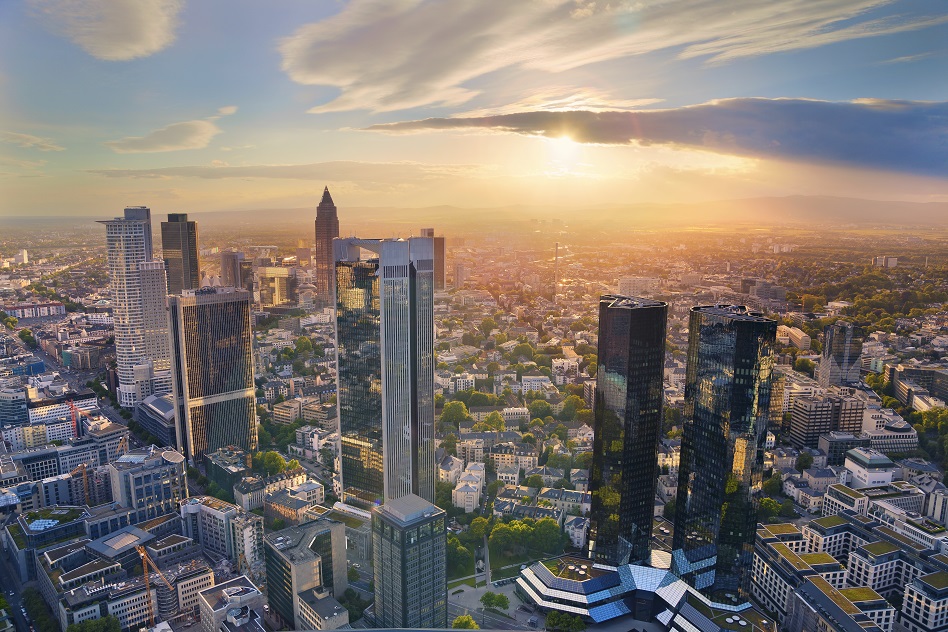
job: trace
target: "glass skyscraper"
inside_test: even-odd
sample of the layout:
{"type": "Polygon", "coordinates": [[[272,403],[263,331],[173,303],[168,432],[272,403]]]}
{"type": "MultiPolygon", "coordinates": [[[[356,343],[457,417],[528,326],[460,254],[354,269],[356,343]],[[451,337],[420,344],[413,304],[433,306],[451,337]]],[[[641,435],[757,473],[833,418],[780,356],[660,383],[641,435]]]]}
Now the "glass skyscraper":
{"type": "Polygon", "coordinates": [[[188,221],[187,214],[181,213],[168,214],[168,220],[161,223],[162,249],[162,256],[164,260],[167,274],[168,294],[180,294],[183,289],[194,289],[200,287],[200,275],[198,253],[198,234],[196,221],[188,221]]]}
{"type": "Polygon", "coordinates": [[[863,342],[861,329],[846,321],[839,321],[825,327],[822,354],[817,370],[817,377],[821,387],[825,388],[859,382],[860,376],[862,346],[863,342]]]}
{"type": "Polygon", "coordinates": [[[331,305],[334,274],[334,263],[333,240],[339,237],[339,222],[336,207],[326,186],[322,198],[317,208],[317,214],[315,222],[315,275],[318,304],[325,306],[331,305]]]}
{"type": "Polygon", "coordinates": [[[352,238],[334,240],[339,423],[341,443],[341,479],[344,501],[370,506],[413,493],[433,503],[436,475],[434,456],[434,383],[433,250],[430,238],[364,240],[352,238]]]}
{"type": "Polygon", "coordinates": [[[247,291],[226,287],[206,287],[198,290],[184,290],[181,296],[168,296],[173,364],[173,393],[176,406],[177,442],[183,453],[192,461],[220,448],[233,445],[252,452],[257,446],[257,429],[250,307],[250,295],[247,291]]]}
{"type": "Polygon", "coordinates": [[[375,626],[382,628],[447,628],[446,531],[445,511],[410,493],[372,510],[373,566],[375,590],[374,608],[375,626]]]}
{"type": "Polygon", "coordinates": [[[746,591],[753,551],[768,415],[777,323],[742,306],[719,305],[692,308],[690,319],[685,392],[684,430],[681,451],[673,546],[672,570],[698,589],[719,588],[746,591]]]}
{"type": "Polygon", "coordinates": [[[657,453],[662,423],[663,379],[667,310],[667,303],[642,298],[608,295],[600,298],[599,316],[598,372],[596,381],[593,456],[590,475],[592,502],[589,542],[590,557],[609,563],[622,564],[646,560],[649,555],[657,476],[657,453]]]}

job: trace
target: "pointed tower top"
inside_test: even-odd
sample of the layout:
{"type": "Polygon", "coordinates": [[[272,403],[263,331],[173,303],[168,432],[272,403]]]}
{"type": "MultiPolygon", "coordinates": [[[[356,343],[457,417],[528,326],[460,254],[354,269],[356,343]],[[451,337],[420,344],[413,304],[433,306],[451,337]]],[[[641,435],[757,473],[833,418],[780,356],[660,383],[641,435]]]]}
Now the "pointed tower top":
{"type": "Polygon", "coordinates": [[[319,207],[328,207],[335,208],[335,206],[327,186],[324,189],[322,198],[319,204],[319,207]]]}

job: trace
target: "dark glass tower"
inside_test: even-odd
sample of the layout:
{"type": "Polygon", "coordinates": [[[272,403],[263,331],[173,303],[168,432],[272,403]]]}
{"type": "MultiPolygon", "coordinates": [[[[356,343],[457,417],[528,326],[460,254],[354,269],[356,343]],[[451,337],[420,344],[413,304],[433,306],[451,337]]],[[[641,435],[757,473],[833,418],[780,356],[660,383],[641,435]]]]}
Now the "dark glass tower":
{"type": "Polygon", "coordinates": [[[609,563],[622,564],[648,559],[657,479],[657,453],[662,422],[663,378],[667,309],[666,303],[640,298],[608,295],[600,298],[598,364],[594,409],[595,413],[593,452],[590,482],[592,505],[589,541],[590,557],[609,563]]]}
{"type": "Polygon", "coordinates": [[[373,563],[375,591],[374,610],[376,626],[381,628],[438,629],[447,628],[446,535],[445,511],[414,495],[408,494],[372,510],[373,563]]]}
{"type": "Polygon", "coordinates": [[[860,377],[863,330],[844,320],[825,326],[822,354],[817,370],[817,375],[820,385],[824,388],[858,382],[860,377]]]}
{"type": "Polygon", "coordinates": [[[433,503],[436,474],[434,459],[434,381],[432,240],[425,238],[366,240],[352,238],[335,240],[336,323],[339,412],[343,500],[369,506],[413,493],[433,503]],[[374,258],[362,259],[365,252],[375,254],[374,258]]]}
{"type": "Polygon", "coordinates": [[[182,295],[168,297],[172,353],[173,393],[176,404],[177,442],[182,451],[192,462],[207,453],[232,444],[250,452],[257,447],[255,395],[253,368],[250,294],[233,288],[207,287],[199,290],[185,290],[182,295]]]}
{"type": "Polygon", "coordinates": [[[339,222],[336,207],[326,186],[321,200],[317,208],[317,214],[315,222],[315,275],[318,304],[327,306],[332,304],[332,293],[334,276],[333,239],[339,238],[339,222]]]}
{"type": "Polygon", "coordinates": [[[194,289],[200,287],[200,275],[198,253],[198,234],[196,222],[187,220],[187,214],[179,213],[168,214],[168,221],[161,223],[162,246],[163,256],[167,273],[168,289],[168,294],[179,294],[185,289],[194,289]]]}
{"type": "Polygon", "coordinates": [[[777,322],[739,306],[720,305],[693,308],[691,312],[685,392],[684,434],[682,442],[673,547],[672,570],[698,589],[719,588],[747,591],[753,551],[769,404],[777,322]]]}
{"type": "Polygon", "coordinates": [[[444,236],[436,236],[433,228],[423,228],[421,231],[421,237],[428,237],[433,239],[434,249],[434,291],[443,291],[446,287],[446,262],[445,257],[446,253],[444,236]]]}

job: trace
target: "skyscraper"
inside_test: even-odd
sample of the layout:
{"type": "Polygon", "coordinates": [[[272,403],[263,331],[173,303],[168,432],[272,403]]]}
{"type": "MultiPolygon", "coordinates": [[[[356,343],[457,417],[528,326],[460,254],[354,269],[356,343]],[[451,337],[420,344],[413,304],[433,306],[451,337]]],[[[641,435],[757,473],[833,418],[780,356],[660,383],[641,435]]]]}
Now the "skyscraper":
{"type": "Polygon", "coordinates": [[[434,291],[443,291],[446,287],[445,237],[443,236],[436,236],[434,228],[422,228],[419,236],[433,238],[434,256],[434,291]]]}
{"type": "Polygon", "coordinates": [[[124,217],[98,222],[106,226],[107,260],[113,309],[118,384],[117,395],[120,406],[131,408],[150,394],[170,388],[168,370],[170,358],[167,354],[167,344],[161,345],[160,338],[167,336],[167,329],[160,326],[164,315],[164,296],[167,288],[163,262],[153,262],[153,243],[150,210],[146,207],[130,207],[125,209],[124,217]]]}
{"type": "Polygon", "coordinates": [[[822,354],[817,370],[817,377],[820,384],[823,388],[836,385],[843,385],[860,381],[860,376],[862,345],[862,330],[849,322],[843,321],[838,321],[825,327],[822,354]]]}
{"type": "Polygon", "coordinates": [[[722,588],[746,590],[752,558],[768,416],[776,322],[741,306],[719,305],[692,308],[690,317],[685,392],[684,430],[681,450],[673,548],[672,570],[697,588],[722,588]]]}
{"type": "Polygon", "coordinates": [[[167,274],[168,294],[180,294],[183,289],[194,289],[200,287],[200,275],[198,253],[198,234],[196,222],[187,220],[187,214],[181,213],[168,214],[168,220],[161,223],[162,249],[167,274]]]}
{"type": "Polygon", "coordinates": [[[657,476],[657,455],[662,423],[663,380],[667,303],[647,299],[608,295],[600,298],[599,319],[598,371],[596,384],[593,455],[590,477],[592,502],[589,543],[590,556],[608,563],[624,564],[646,560],[649,554],[657,476]]]}
{"type": "Polygon", "coordinates": [[[326,186],[321,200],[317,208],[317,214],[315,222],[315,272],[318,304],[327,306],[332,304],[332,293],[334,276],[333,239],[339,238],[339,224],[336,207],[326,186]]]}
{"type": "Polygon", "coordinates": [[[250,452],[256,448],[257,441],[250,296],[246,291],[229,287],[206,287],[198,290],[184,290],[181,295],[168,297],[173,361],[173,391],[176,408],[178,446],[191,462],[207,453],[232,444],[250,452]]]}
{"type": "Polygon", "coordinates": [[[432,239],[414,237],[407,240],[397,239],[380,240],[338,239],[334,242],[339,425],[341,441],[341,476],[343,499],[370,506],[412,493],[433,503],[436,474],[434,456],[434,355],[432,239]],[[374,257],[362,259],[364,252],[374,253],[374,257]]]}
{"type": "Polygon", "coordinates": [[[382,628],[447,628],[446,539],[445,511],[412,493],[398,498],[372,510],[373,563],[375,591],[374,612],[376,626],[382,628]]]}
{"type": "Polygon", "coordinates": [[[243,287],[240,281],[241,278],[240,265],[244,260],[245,256],[243,252],[233,251],[223,251],[220,253],[221,279],[221,286],[226,287],[243,287]]]}

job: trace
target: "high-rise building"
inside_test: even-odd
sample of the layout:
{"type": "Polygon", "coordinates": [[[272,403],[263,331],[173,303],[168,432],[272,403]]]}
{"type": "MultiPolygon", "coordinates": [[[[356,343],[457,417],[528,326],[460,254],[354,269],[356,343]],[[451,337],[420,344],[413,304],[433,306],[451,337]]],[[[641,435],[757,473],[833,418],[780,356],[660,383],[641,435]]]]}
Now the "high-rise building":
{"type": "Polygon", "coordinates": [[[375,595],[374,610],[376,627],[384,628],[447,628],[446,537],[445,511],[415,495],[409,493],[372,510],[372,528],[375,595]]]}
{"type": "Polygon", "coordinates": [[[314,589],[326,591],[341,599],[348,586],[347,577],[346,542],[345,524],[334,520],[320,519],[315,521],[270,533],[265,536],[265,556],[269,604],[274,614],[278,616],[292,629],[301,630],[308,629],[303,622],[302,612],[308,593],[314,589]]]}
{"type": "Polygon", "coordinates": [[[167,329],[162,335],[159,320],[165,316],[163,298],[167,287],[163,262],[153,262],[153,243],[150,210],[146,207],[130,207],[125,209],[123,217],[100,222],[106,226],[107,261],[113,310],[116,351],[116,369],[118,380],[117,395],[120,406],[131,408],[149,395],[170,388],[168,366],[170,358],[163,350],[159,338],[167,336],[167,329]]]}
{"type": "Polygon", "coordinates": [[[593,457],[590,472],[590,490],[592,497],[589,543],[590,557],[609,563],[626,564],[648,559],[653,520],[657,472],[657,456],[662,424],[663,380],[667,310],[667,303],[642,298],[608,295],[600,298],[599,319],[598,369],[595,392],[593,457]]]}
{"type": "Polygon", "coordinates": [[[125,508],[133,510],[129,517],[129,523],[135,524],[177,512],[180,502],[188,497],[184,456],[174,450],[151,446],[125,453],[109,463],[113,501],[125,508]]]}
{"type": "Polygon", "coordinates": [[[836,385],[842,385],[859,382],[860,378],[861,357],[863,340],[861,329],[846,321],[838,321],[825,327],[822,354],[817,370],[817,379],[823,388],[836,385]]]}
{"type": "Polygon", "coordinates": [[[413,493],[432,503],[437,475],[434,458],[434,359],[432,239],[415,237],[406,240],[398,239],[377,240],[338,239],[334,242],[335,252],[336,292],[337,383],[341,446],[341,478],[344,499],[368,506],[413,493]],[[363,260],[366,252],[376,255],[363,260]]]}
{"type": "Polygon", "coordinates": [[[188,221],[187,214],[181,213],[168,214],[168,220],[161,223],[162,251],[167,273],[168,294],[180,294],[183,289],[194,289],[200,287],[200,275],[198,253],[198,236],[197,225],[195,221],[188,221]]]}
{"type": "Polygon", "coordinates": [[[181,295],[168,297],[168,318],[170,325],[173,362],[173,392],[176,408],[178,446],[192,462],[205,454],[227,446],[236,446],[251,452],[257,445],[255,391],[253,361],[250,295],[246,291],[227,287],[206,287],[198,290],[184,290],[181,295]]]}
{"type": "Polygon", "coordinates": [[[717,587],[746,591],[752,559],[757,516],[758,494],[762,483],[763,457],[769,413],[771,373],[773,369],[776,322],[741,306],[719,305],[696,307],[691,310],[685,390],[684,432],[681,449],[673,546],[672,570],[699,590],[717,587]]]}
{"type": "Polygon", "coordinates": [[[334,275],[334,261],[333,240],[339,237],[339,222],[336,207],[326,186],[321,200],[317,208],[317,214],[315,222],[315,276],[317,292],[317,299],[320,304],[327,306],[332,304],[332,295],[334,275]]]}
{"type": "Polygon", "coordinates": [[[298,300],[298,282],[295,268],[276,266],[262,266],[257,268],[257,279],[259,291],[259,298],[261,306],[268,307],[295,306],[298,300]]]}
{"type": "Polygon", "coordinates": [[[231,251],[225,251],[220,253],[221,259],[221,286],[226,287],[230,287],[241,288],[249,292],[253,292],[253,264],[252,260],[246,260],[243,252],[231,251]]]}
{"type": "Polygon", "coordinates": [[[422,228],[420,236],[433,239],[434,255],[434,291],[443,291],[446,287],[446,261],[445,257],[446,253],[444,236],[436,236],[434,228],[422,228]]]}
{"type": "Polygon", "coordinates": [[[799,397],[794,399],[791,410],[790,443],[797,448],[818,448],[821,435],[836,431],[855,434],[861,433],[865,408],[865,401],[857,397],[843,394],[825,396],[799,397]]]}

